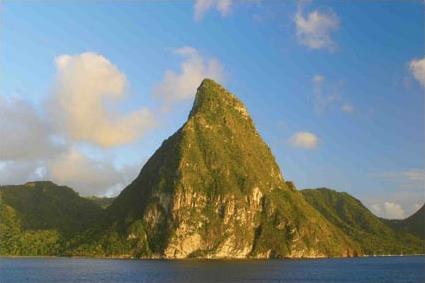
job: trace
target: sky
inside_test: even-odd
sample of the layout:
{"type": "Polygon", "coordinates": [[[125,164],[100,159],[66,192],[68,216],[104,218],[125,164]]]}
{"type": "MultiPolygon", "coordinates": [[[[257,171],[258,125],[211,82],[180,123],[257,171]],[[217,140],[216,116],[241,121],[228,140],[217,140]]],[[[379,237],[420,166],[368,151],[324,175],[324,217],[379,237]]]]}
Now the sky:
{"type": "Polygon", "coordinates": [[[20,184],[34,180],[49,180],[72,187],[82,195],[114,196],[136,177],[143,165],[165,139],[176,131],[185,121],[191,108],[197,87],[204,77],[215,79],[243,101],[255,122],[257,129],[274,153],[285,179],[293,181],[299,189],[325,187],[347,192],[358,198],[377,215],[389,218],[405,218],[425,202],[425,55],[425,7],[423,1],[264,1],[211,0],[181,1],[6,1],[0,2],[0,174],[0,184],[20,184]]]}

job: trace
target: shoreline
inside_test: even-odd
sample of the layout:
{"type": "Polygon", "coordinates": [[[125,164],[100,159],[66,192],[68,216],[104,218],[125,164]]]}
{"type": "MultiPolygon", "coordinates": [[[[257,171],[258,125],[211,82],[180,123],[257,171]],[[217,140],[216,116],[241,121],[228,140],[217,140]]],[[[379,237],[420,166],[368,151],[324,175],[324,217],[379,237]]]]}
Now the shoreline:
{"type": "Polygon", "coordinates": [[[288,260],[292,261],[305,260],[313,260],[336,259],[344,259],[367,258],[390,257],[416,257],[425,256],[425,254],[409,254],[405,255],[365,255],[354,257],[313,257],[295,258],[291,257],[277,258],[178,258],[142,258],[120,257],[100,257],[78,256],[0,256],[0,259],[32,259],[30,258],[39,259],[51,259],[55,258],[62,259],[84,259],[107,260],[121,260],[144,261],[266,261],[273,260],[271,261],[288,260]]]}

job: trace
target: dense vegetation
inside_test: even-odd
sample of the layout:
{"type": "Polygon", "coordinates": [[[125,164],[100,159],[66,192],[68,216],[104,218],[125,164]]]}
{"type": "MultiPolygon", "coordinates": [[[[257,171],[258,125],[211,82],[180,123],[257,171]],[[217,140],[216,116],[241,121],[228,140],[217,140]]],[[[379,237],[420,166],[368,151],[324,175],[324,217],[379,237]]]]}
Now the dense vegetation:
{"type": "MultiPolygon", "coordinates": [[[[20,198],[25,190],[36,189],[32,194],[37,195],[34,199],[49,199],[54,191],[55,196],[62,195],[61,200],[67,202],[69,195],[69,188],[57,186],[50,182],[34,182],[19,186],[0,187],[0,255],[24,255],[28,256],[47,255],[70,255],[128,257],[147,257],[152,256],[143,222],[139,220],[130,225],[126,233],[132,237],[124,237],[115,226],[109,227],[103,217],[99,217],[99,210],[97,221],[91,222],[89,229],[77,229],[74,233],[66,234],[60,231],[68,231],[73,229],[63,229],[66,224],[51,219],[46,215],[33,208],[35,215],[30,219],[35,219],[34,223],[28,227],[21,224],[28,221],[25,213],[17,212],[13,206],[6,204],[4,197],[5,193],[11,199],[20,198]],[[53,224],[45,226],[49,222],[53,224]],[[36,223],[45,223],[40,225],[36,223]]],[[[324,217],[346,233],[349,237],[357,242],[366,254],[423,253],[423,236],[418,238],[412,236],[424,226],[423,208],[405,220],[394,220],[380,219],[374,215],[356,199],[346,193],[338,192],[328,189],[301,190],[301,192],[307,201],[322,213],[324,217]]],[[[290,240],[287,234],[275,234],[263,231],[263,238],[257,242],[256,250],[262,245],[286,245],[282,239],[290,240]]],[[[63,216],[66,212],[62,211],[57,214],[63,216]]],[[[263,225],[260,229],[266,230],[268,228],[263,225]]],[[[275,222],[283,215],[277,215],[275,222]]],[[[63,218],[74,218],[69,215],[63,218]]],[[[83,217],[80,222],[85,222],[83,217]]]]}
{"type": "Polygon", "coordinates": [[[0,255],[24,255],[28,256],[47,255],[59,255],[62,251],[62,240],[56,230],[22,230],[20,220],[13,208],[7,205],[2,204],[0,207],[0,216],[1,220],[0,225],[0,255]]]}
{"type": "Polygon", "coordinates": [[[233,95],[212,80],[204,80],[198,90],[192,110],[186,123],[173,135],[167,139],[148,161],[137,178],[114,199],[93,197],[83,198],[68,187],[58,186],[50,182],[33,182],[18,186],[0,186],[0,255],[55,255],[150,258],[155,257],[177,258],[184,257],[251,257],[255,258],[284,257],[351,256],[367,254],[423,253],[423,239],[417,237],[423,229],[423,210],[405,221],[389,222],[377,218],[356,199],[347,194],[324,189],[298,191],[293,183],[284,181],[279,168],[269,148],[260,137],[244,105],[233,95]]]}
{"type": "Polygon", "coordinates": [[[123,237],[122,234],[118,234],[115,226],[110,226],[106,212],[99,205],[99,199],[103,205],[111,199],[103,198],[82,198],[70,188],[62,186],[58,186],[51,182],[31,182],[23,185],[7,186],[0,187],[0,255],[23,256],[46,256],[50,255],[118,257],[140,257],[147,254],[141,249],[144,245],[142,234],[143,229],[140,222],[136,222],[129,227],[128,234],[133,234],[132,238],[123,237]]]}
{"type": "Polygon", "coordinates": [[[0,186],[0,253],[6,255],[57,255],[65,252],[69,240],[89,228],[95,221],[99,221],[103,216],[103,210],[91,201],[80,197],[77,193],[70,188],[62,186],[58,186],[51,182],[31,182],[23,185],[5,186],[0,186]]]}
{"type": "Polygon", "coordinates": [[[22,221],[22,228],[30,230],[35,229],[57,229],[62,233],[75,233],[83,230],[103,213],[102,209],[91,201],[81,197],[71,188],[64,186],[59,186],[49,181],[31,182],[19,186],[1,186],[0,191],[3,202],[13,207],[21,217],[22,221]]]}
{"type": "Polygon", "coordinates": [[[115,199],[114,197],[103,197],[91,196],[86,198],[90,200],[99,206],[104,209],[110,206],[115,199]]]}
{"type": "MultiPolygon", "coordinates": [[[[338,192],[325,188],[318,189],[309,189],[301,191],[307,201],[321,213],[328,220],[345,232],[351,238],[359,243],[365,254],[373,255],[374,254],[383,254],[424,253],[424,237],[420,238],[399,229],[393,229],[385,223],[388,221],[383,221],[372,213],[357,199],[344,192],[338,192]]],[[[425,218],[418,219],[414,224],[418,227],[424,226],[425,218]]],[[[410,223],[410,218],[403,221],[396,221],[399,223],[410,223]]]]}
{"type": "Polygon", "coordinates": [[[148,161],[135,181],[122,192],[107,210],[115,217],[118,226],[125,232],[134,221],[141,221],[146,230],[147,248],[155,256],[180,257],[194,256],[199,257],[263,257],[267,256],[278,257],[322,256],[352,255],[358,253],[358,246],[324,218],[303,199],[302,195],[285,183],[273,155],[256,130],[254,124],[242,102],[215,82],[205,79],[198,89],[193,108],[186,123],[173,135],[167,139],[148,161]]]}

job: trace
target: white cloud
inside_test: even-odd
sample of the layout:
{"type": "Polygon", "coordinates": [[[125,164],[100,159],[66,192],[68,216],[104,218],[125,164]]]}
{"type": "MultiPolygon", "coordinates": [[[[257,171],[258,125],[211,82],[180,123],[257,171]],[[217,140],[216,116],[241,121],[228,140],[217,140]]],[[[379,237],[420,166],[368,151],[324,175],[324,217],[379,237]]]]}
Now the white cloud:
{"type": "Polygon", "coordinates": [[[219,61],[215,59],[207,59],[202,57],[197,50],[191,47],[183,47],[175,50],[175,53],[183,57],[183,61],[181,65],[181,69],[179,73],[177,73],[171,70],[167,70],[161,83],[154,89],[154,96],[162,101],[166,109],[172,104],[178,101],[192,99],[196,93],[196,90],[204,78],[210,78],[218,81],[223,80],[224,76],[223,67],[219,61]]]}
{"type": "Polygon", "coordinates": [[[121,167],[115,166],[113,158],[107,158],[112,152],[104,148],[133,141],[153,125],[150,112],[143,108],[129,113],[122,113],[111,108],[125,96],[126,78],[115,66],[102,56],[94,53],[84,53],[76,56],[63,55],[56,58],[57,78],[54,90],[47,104],[41,103],[38,109],[23,99],[0,98],[0,132],[7,133],[0,140],[0,184],[18,184],[36,180],[51,180],[56,183],[70,186],[84,195],[97,194],[112,194],[118,192],[134,178],[140,167],[125,165],[121,167]],[[78,150],[84,142],[91,144],[86,149],[96,149],[100,154],[99,158],[93,159],[78,150]]]}
{"type": "Polygon", "coordinates": [[[406,214],[404,210],[401,206],[400,204],[393,202],[385,202],[381,204],[373,204],[371,207],[372,212],[376,214],[378,216],[389,219],[402,219],[406,217],[406,214]]]}
{"type": "Polygon", "coordinates": [[[194,17],[196,21],[202,20],[206,12],[211,9],[215,9],[223,16],[225,16],[229,14],[233,0],[195,0],[194,9],[194,17]]]}
{"type": "Polygon", "coordinates": [[[403,171],[393,171],[377,173],[371,174],[373,175],[390,181],[399,183],[401,188],[410,189],[419,189],[423,190],[425,187],[425,169],[415,168],[411,168],[403,171]]]}
{"type": "Polygon", "coordinates": [[[370,198],[367,202],[374,212],[375,212],[381,216],[385,216],[385,207],[391,208],[391,205],[384,205],[386,202],[400,205],[406,216],[415,212],[418,206],[420,206],[424,203],[425,197],[425,169],[417,168],[411,168],[406,170],[394,171],[390,171],[370,174],[372,177],[376,177],[382,180],[381,186],[385,189],[385,198],[381,195],[370,198]],[[378,212],[380,208],[381,212],[378,212]]]}
{"type": "Polygon", "coordinates": [[[402,173],[406,179],[412,182],[419,182],[424,184],[425,182],[425,169],[420,169],[414,168],[402,172],[402,173]]]}
{"type": "MultiPolygon", "coordinates": [[[[139,164],[116,166],[111,147],[133,142],[154,124],[151,112],[143,108],[135,111],[121,112],[116,107],[121,100],[125,98],[127,82],[124,74],[106,58],[96,53],[83,53],[78,55],[62,55],[56,58],[57,77],[54,90],[49,97],[47,105],[42,103],[39,110],[23,99],[8,99],[0,97],[0,129],[2,133],[9,133],[0,139],[0,184],[18,184],[36,180],[51,180],[59,184],[70,186],[83,195],[112,195],[124,188],[137,174],[141,167],[139,164]],[[96,158],[91,157],[88,153],[95,153],[96,158]]],[[[167,106],[176,101],[193,98],[197,87],[206,76],[220,81],[223,77],[222,65],[215,59],[203,58],[195,48],[185,47],[174,51],[184,58],[179,72],[167,71],[161,84],[156,88],[155,95],[167,106]]]]}
{"type": "Polygon", "coordinates": [[[195,0],[194,5],[194,18],[196,22],[202,20],[207,12],[214,9],[218,11],[222,17],[228,16],[231,12],[232,8],[235,4],[235,3],[247,5],[248,4],[258,4],[262,2],[262,0],[195,0]]]}
{"type": "Polygon", "coordinates": [[[9,99],[0,97],[0,132],[2,136],[0,140],[0,161],[13,160],[28,160],[51,156],[63,150],[63,146],[58,144],[53,141],[53,132],[51,126],[36,110],[30,103],[18,98],[13,98],[9,99]]]}
{"type": "Polygon", "coordinates": [[[316,75],[318,74],[314,75],[312,81],[315,87],[316,88],[320,87],[321,83],[322,84],[325,79],[326,78],[322,75],[316,75]]]}
{"type": "Polygon", "coordinates": [[[59,126],[64,128],[65,132],[71,140],[89,142],[104,147],[109,147],[129,143],[139,138],[154,125],[153,116],[146,107],[130,113],[122,113],[113,110],[106,106],[107,102],[118,101],[124,98],[127,82],[125,77],[116,66],[107,59],[99,54],[87,52],[75,56],[63,55],[56,58],[57,76],[57,81],[51,108],[54,116],[59,126]]]}
{"type": "Polygon", "coordinates": [[[89,158],[75,148],[70,148],[69,151],[48,162],[47,164],[48,176],[51,180],[59,184],[65,184],[79,191],[84,195],[100,195],[110,193],[114,193],[124,188],[132,179],[136,177],[136,172],[133,167],[126,167],[120,170],[113,166],[111,160],[100,160],[89,158]]]}
{"type": "Polygon", "coordinates": [[[21,160],[15,161],[12,160],[8,161],[0,161],[0,185],[21,184],[29,181],[40,180],[44,178],[45,168],[43,167],[43,163],[35,160],[21,160]]]}
{"type": "Polygon", "coordinates": [[[322,12],[315,10],[311,12],[306,16],[303,15],[302,6],[303,5],[299,5],[294,21],[295,22],[297,39],[301,44],[306,46],[312,49],[324,49],[333,50],[337,47],[335,43],[331,37],[331,33],[335,31],[339,28],[339,20],[336,14],[331,10],[322,12]]]}
{"type": "Polygon", "coordinates": [[[347,113],[351,113],[354,112],[355,109],[353,105],[349,103],[346,103],[342,105],[341,108],[342,111],[347,113]]]}
{"type": "Polygon", "coordinates": [[[289,140],[289,144],[295,147],[306,149],[314,149],[318,146],[318,142],[319,140],[315,134],[308,132],[296,132],[289,140]]]}
{"type": "Polygon", "coordinates": [[[326,78],[322,75],[315,74],[312,79],[313,87],[313,91],[315,102],[315,108],[318,113],[323,113],[326,109],[328,106],[337,101],[341,99],[340,98],[339,92],[334,91],[330,94],[325,94],[324,88],[325,86],[325,82],[326,78]]]}
{"type": "Polygon", "coordinates": [[[329,83],[324,75],[317,74],[312,77],[312,78],[315,111],[320,114],[325,112],[329,108],[333,105],[337,105],[341,111],[347,113],[351,113],[355,111],[355,107],[351,103],[345,102],[345,100],[341,94],[345,82],[341,81],[334,83],[329,83]]]}
{"type": "Polygon", "coordinates": [[[134,179],[141,168],[139,164],[135,165],[128,165],[118,168],[113,165],[113,160],[105,158],[99,159],[94,159],[87,156],[77,149],[72,147],[67,150],[50,158],[35,160],[21,160],[0,162],[0,185],[15,184],[21,184],[29,181],[42,180],[50,180],[61,185],[66,185],[77,191],[82,195],[114,195],[120,191],[134,179]]]}
{"type": "Polygon", "coordinates": [[[414,59],[410,61],[409,65],[409,69],[416,80],[420,83],[423,88],[425,88],[425,57],[421,59],[414,59]]]}

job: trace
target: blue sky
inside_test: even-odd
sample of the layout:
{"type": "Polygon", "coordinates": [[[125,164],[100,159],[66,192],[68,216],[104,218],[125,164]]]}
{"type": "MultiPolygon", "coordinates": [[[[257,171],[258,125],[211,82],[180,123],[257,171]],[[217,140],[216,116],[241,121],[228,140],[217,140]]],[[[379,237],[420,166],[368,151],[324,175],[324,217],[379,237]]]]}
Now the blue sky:
{"type": "Polygon", "coordinates": [[[50,179],[76,188],[82,195],[99,194],[115,194],[129,182],[164,139],[173,133],[185,120],[191,107],[196,87],[204,75],[216,79],[245,102],[260,132],[273,151],[286,179],[294,181],[299,188],[328,187],[347,192],[359,198],[378,215],[397,218],[408,215],[424,202],[425,174],[424,91],[425,87],[424,28],[424,6],[422,1],[254,1],[197,0],[177,2],[163,1],[2,1],[0,14],[0,125],[7,134],[0,147],[0,183],[21,183],[35,179],[50,179]]]}

